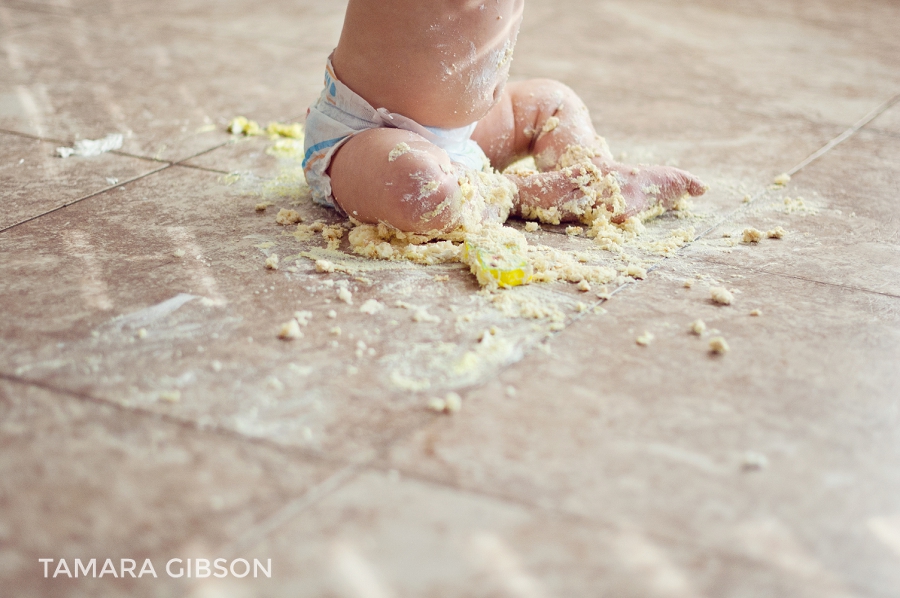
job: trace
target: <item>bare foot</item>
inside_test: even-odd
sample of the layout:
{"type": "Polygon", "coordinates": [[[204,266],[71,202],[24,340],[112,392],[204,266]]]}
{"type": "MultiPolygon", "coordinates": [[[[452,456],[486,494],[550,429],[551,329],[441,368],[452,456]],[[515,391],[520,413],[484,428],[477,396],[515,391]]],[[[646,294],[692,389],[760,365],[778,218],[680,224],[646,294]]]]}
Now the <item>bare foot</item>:
{"type": "Polygon", "coordinates": [[[627,207],[625,213],[617,215],[612,221],[620,222],[658,204],[668,209],[686,194],[694,197],[702,195],[710,188],[698,178],[683,170],[666,166],[635,166],[612,162],[601,162],[597,161],[597,165],[604,174],[611,172],[615,173],[620,185],[621,192],[627,207]]]}

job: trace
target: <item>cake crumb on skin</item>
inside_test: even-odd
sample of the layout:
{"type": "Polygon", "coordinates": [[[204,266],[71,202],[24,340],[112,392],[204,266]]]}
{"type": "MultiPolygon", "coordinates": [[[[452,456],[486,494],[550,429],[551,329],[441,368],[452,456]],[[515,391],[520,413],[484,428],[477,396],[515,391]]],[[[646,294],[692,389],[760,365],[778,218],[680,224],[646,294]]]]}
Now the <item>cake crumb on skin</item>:
{"type": "Polygon", "coordinates": [[[705,333],[707,329],[707,325],[705,323],[702,319],[698,319],[691,324],[691,332],[697,336],[701,336],[705,333]]]}
{"type": "Polygon", "coordinates": [[[266,259],[265,263],[265,267],[270,270],[279,270],[279,258],[277,254],[272,254],[266,259]]]}
{"type": "Polygon", "coordinates": [[[710,290],[711,298],[714,303],[721,305],[731,305],[734,301],[734,295],[724,287],[712,287],[710,290]]]}
{"type": "Polygon", "coordinates": [[[716,355],[723,355],[730,351],[730,347],[724,337],[718,336],[713,338],[709,342],[709,346],[710,352],[716,355]]]}
{"type": "Polygon", "coordinates": [[[410,146],[406,142],[401,142],[395,146],[389,154],[388,157],[389,162],[395,162],[399,157],[412,151],[410,146]]]}
{"type": "Polygon", "coordinates": [[[763,233],[757,229],[752,227],[744,229],[742,239],[744,244],[758,244],[763,237],[763,233]]]}
{"type": "Polygon", "coordinates": [[[283,340],[294,340],[302,338],[303,334],[298,323],[294,318],[281,326],[277,337],[283,340]]]}
{"type": "Polygon", "coordinates": [[[644,334],[636,338],[635,341],[639,346],[646,347],[650,345],[656,337],[651,332],[645,331],[644,334]]]}

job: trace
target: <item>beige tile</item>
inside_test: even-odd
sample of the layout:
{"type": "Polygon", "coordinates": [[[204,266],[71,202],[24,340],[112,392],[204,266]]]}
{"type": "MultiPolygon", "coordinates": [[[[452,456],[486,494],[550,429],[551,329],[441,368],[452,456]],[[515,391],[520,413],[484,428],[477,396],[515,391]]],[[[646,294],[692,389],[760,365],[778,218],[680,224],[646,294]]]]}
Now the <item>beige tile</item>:
{"type": "Polygon", "coordinates": [[[0,442],[4,448],[0,461],[0,580],[7,595],[26,596],[146,596],[175,595],[184,591],[184,584],[165,575],[165,564],[170,558],[209,557],[290,501],[300,497],[338,467],[312,462],[262,443],[241,442],[233,436],[200,431],[188,426],[7,381],[0,381],[0,442]],[[102,579],[53,577],[60,559],[65,559],[74,576],[75,559],[99,559],[98,573],[107,557],[119,568],[119,559],[128,558],[138,561],[138,572],[145,559],[150,559],[159,578],[115,579],[107,573],[102,579]],[[39,558],[54,558],[45,580],[39,558]]]}
{"type": "Polygon", "coordinates": [[[0,4],[0,30],[5,36],[16,30],[21,30],[38,26],[58,19],[53,14],[46,11],[41,11],[29,10],[28,7],[17,4],[13,5],[5,2],[0,4]]]}
{"type": "Polygon", "coordinates": [[[896,218],[896,189],[900,182],[900,140],[864,130],[797,174],[787,188],[762,198],[711,233],[708,238],[691,248],[690,253],[719,262],[745,266],[815,280],[896,295],[900,295],[900,228],[896,218]],[[766,231],[780,225],[788,232],[783,240],[764,240],[758,244],[728,246],[740,240],[746,226],[766,231]],[[795,202],[798,197],[803,199],[804,207],[795,202]]]}
{"type": "Polygon", "coordinates": [[[90,158],[73,157],[65,160],[58,157],[55,152],[57,144],[0,133],[0,174],[4,182],[0,195],[3,207],[0,217],[0,230],[9,227],[125,181],[161,168],[161,164],[133,158],[108,154],[90,158]]]}
{"type": "Polygon", "coordinates": [[[720,3],[636,2],[581,3],[567,10],[550,3],[532,3],[528,8],[513,68],[515,75],[543,76],[561,79],[586,96],[599,98],[601,106],[632,102],[637,98],[683,100],[724,111],[762,115],[780,119],[797,119],[848,126],[897,91],[898,75],[892,61],[898,47],[890,24],[896,21],[895,8],[888,3],[870,3],[864,11],[836,1],[774,5],[765,1],[724,6],[720,3]]]}
{"type": "MultiPolygon", "coordinates": [[[[0,128],[71,141],[80,138],[98,138],[114,132],[125,134],[124,152],[168,160],[181,160],[224,143],[230,138],[224,131],[230,118],[241,114],[265,122],[300,117],[319,92],[325,55],[313,55],[304,48],[262,43],[237,43],[233,38],[212,36],[208,32],[172,25],[162,16],[100,14],[89,18],[74,16],[69,21],[11,33],[2,48],[11,67],[0,76],[0,128]]],[[[298,32],[311,34],[312,21],[298,20],[298,32]]]]}
{"type": "MultiPolygon", "coordinates": [[[[261,198],[225,181],[217,173],[174,167],[6,232],[0,239],[6,258],[0,266],[6,284],[0,291],[5,317],[0,326],[2,371],[109,400],[355,460],[370,458],[384,442],[434,416],[424,407],[429,397],[480,383],[547,337],[550,322],[506,317],[481,294],[473,276],[459,264],[426,268],[406,262],[376,262],[339,253],[326,256],[345,265],[353,274],[321,274],[301,252],[323,248],[321,238],[299,242],[274,221],[275,210],[295,200],[282,199],[263,214],[253,208],[261,198]],[[289,343],[277,338],[278,330],[300,309],[312,313],[303,338],[289,343]],[[374,315],[361,313],[361,306],[372,298],[384,308],[374,315]],[[282,257],[279,271],[265,269],[266,256],[275,253],[282,257]],[[352,305],[338,299],[341,283],[352,293],[352,305]],[[498,336],[479,342],[492,326],[500,330],[498,336]],[[418,308],[425,308],[429,317],[416,319],[418,308]]],[[[580,299],[567,283],[519,288],[516,295],[555,305],[571,319],[580,299]]],[[[335,216],[305,200],[296,200],[307,220],[335,216]]]]}
{"type": "Polygon", "coordinates": [[[445,483],[618,525],[637,526],[683,542],[688,538],[720,554],[733,550],[746,558],[760,559],[756,536],[787,537],[812,571],[830,570],[839,584],[882,596],[896,582],[896,559],[866,528],[866,520],[900,510],[894,472],[897,465],[894,395],[899,383],[895,367],[900,341],[895,299],[705,263],[671,261],[647,281],[617,295],[605,305],[609,314],[584,318],[551,341],[551,356],[536,352],[504,371],[497,381],[466,395],[459,417],[438,420],[392,448],[387,466],[445,483]],[[732,351],[721,358],[709,355],[709,333],[702,340],[689,332],[690,323],[699,317],[726,337],[732,351]],[[719,308],[709,300],[708,282],[695,279],[698,273],[736,290],[736,304],[719,308]],[[647,330],[656,336],[648,348],[635,343],[647,330]],[[760,471],[747,471],[761,454],[769,464],[760,471]],[[682,286],[687,278],[696,280],[692,290],[682,286]],[[762,309],[760,318],[749,315],[752,309],[762,309]]]}
{"type": "Polygon", "coordinates": [[[895,104],[893,107],[887,110],[876,118],[866,129],[889,134],[895,136],[900,135],[900,104],[895,104]]]}
{"type": "MultiPolygon", "coordinates": [[[[759,595],[766,592],[794,590],[798,596],[812,595],[808,589],[766,564],[706,553],[687,542],[670,542],[640,528],[613,528],[582,519],[560,516],[488,497],[459,492],[452,489],[388,473],[368,472],[302,514],[250,552],[254,558],[273,559],[277,588],[249,580],[235,585],[236,595],[273,596],[529,596],[589,596],[679,597],[713,595],[759,595]]],[[[827,591],[819,595],[837,595],[827,591]]]]}

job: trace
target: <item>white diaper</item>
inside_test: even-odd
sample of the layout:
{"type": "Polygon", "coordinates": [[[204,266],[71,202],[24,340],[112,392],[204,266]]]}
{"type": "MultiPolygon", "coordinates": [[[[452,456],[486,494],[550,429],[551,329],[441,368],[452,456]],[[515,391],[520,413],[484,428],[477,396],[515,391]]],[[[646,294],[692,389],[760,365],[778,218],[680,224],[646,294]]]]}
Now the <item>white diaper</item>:
{"type": "Polygon", "coordinates": [[[451,160],[467,168],[480,171],[490,164],[483,150],[470,138],[478,123],[474,123],[458,129],[443,129],[423,126],[404,116],[389,112],[383,108],[375,109],[369,103],[338,80],[329,57],[327,63],[325,77],[325,88],[316,103],[309,108],[306,118],[303,168],[314,200],[318,203],[339,209],[333,198],[330,177],[327,172],[334,155],[340,147],[354,135],[365,130],[384,127],[401,129],[414,132],[447,152],[451,160]]]}

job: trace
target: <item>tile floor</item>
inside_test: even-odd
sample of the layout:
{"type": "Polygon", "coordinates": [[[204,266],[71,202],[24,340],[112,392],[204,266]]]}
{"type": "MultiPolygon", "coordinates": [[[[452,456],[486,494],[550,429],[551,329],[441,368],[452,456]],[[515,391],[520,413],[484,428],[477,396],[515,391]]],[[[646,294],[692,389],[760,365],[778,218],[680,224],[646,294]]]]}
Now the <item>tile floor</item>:
{"type": "MultiPolygon", "coordinates": [[[[322,62],[338,37],[345,2],[0,0],[0,575],[0,596],[373,597],[397,596],[900,597],[900,381],[900,68],[900,6],[888,0],[775,2],[529,0],[512,76],[555,77],[579,91],[617,155],[680,165],[710,181],[713,190],[695,205],[696,241],[664,259],[653,257],[647,280],[629,282],[585,313],[574,309],[586,297],[564,282],[516,290],[565,313],[563,331],[542,320],[509,319],[491,306],[463,267],[376,263],[347,256],[355,275],[320,275],[301,253],[321,251],[322,241],[298,241],[254,207],[261,195],[331,223],[338,218],[298,197],[285,165],[267,153],[268,139],[236,139],[225,132],[231,116],[296,122],[319,91],[322,62]],[[272,577],[169,577],[166,560],[220,558],[271,561],[272,577]],[[52,577],[60,560],[151,560],[159,577],[52,577]],[[56,158],[55,147],[114,132],[125,135],[123,149],[93,158],[56,158]],[[716,358],[688,326],[700,317],[727,339],[732,351],[716,358]],[[299,308],[313,313],[303,339],[287,344],[274,333],[299,308]],[[452,390],[463,396],[463,410],[452,418],[426,410],[427,398],[452,390]],[[786,238],[747,245],[734,242],[746,227],[787,229],[786,238]],[[707,300],[712,280],[735,290],[735,304],[722,308],[707,300]],[[425,307],[439,322],[415,322],[397,300],[425,307]],[[491,325],[502,330],[493,351],[477,339],[491,325]],[[337,302],[333,281],[345,281],[355,304],[337,302]],[[370,297],[389,307],[372,317],[357,310],[370,297]],[[282,255],[284,268],[267,272],[262,262],[273,251],[282,255]],[[770,184],[782,171],[795,175],[785,189],[770,184]],[[646,331],[656,336],[648,348],[634,343],[646,331]],[[54,559],[45,578],[40,558],[54,559]]],[[[529,240],[606,259],[589,241],[546,226],[529,240]]],[[[660,235],[683,224],[666,216],[648,226],[660,235]]]]}

